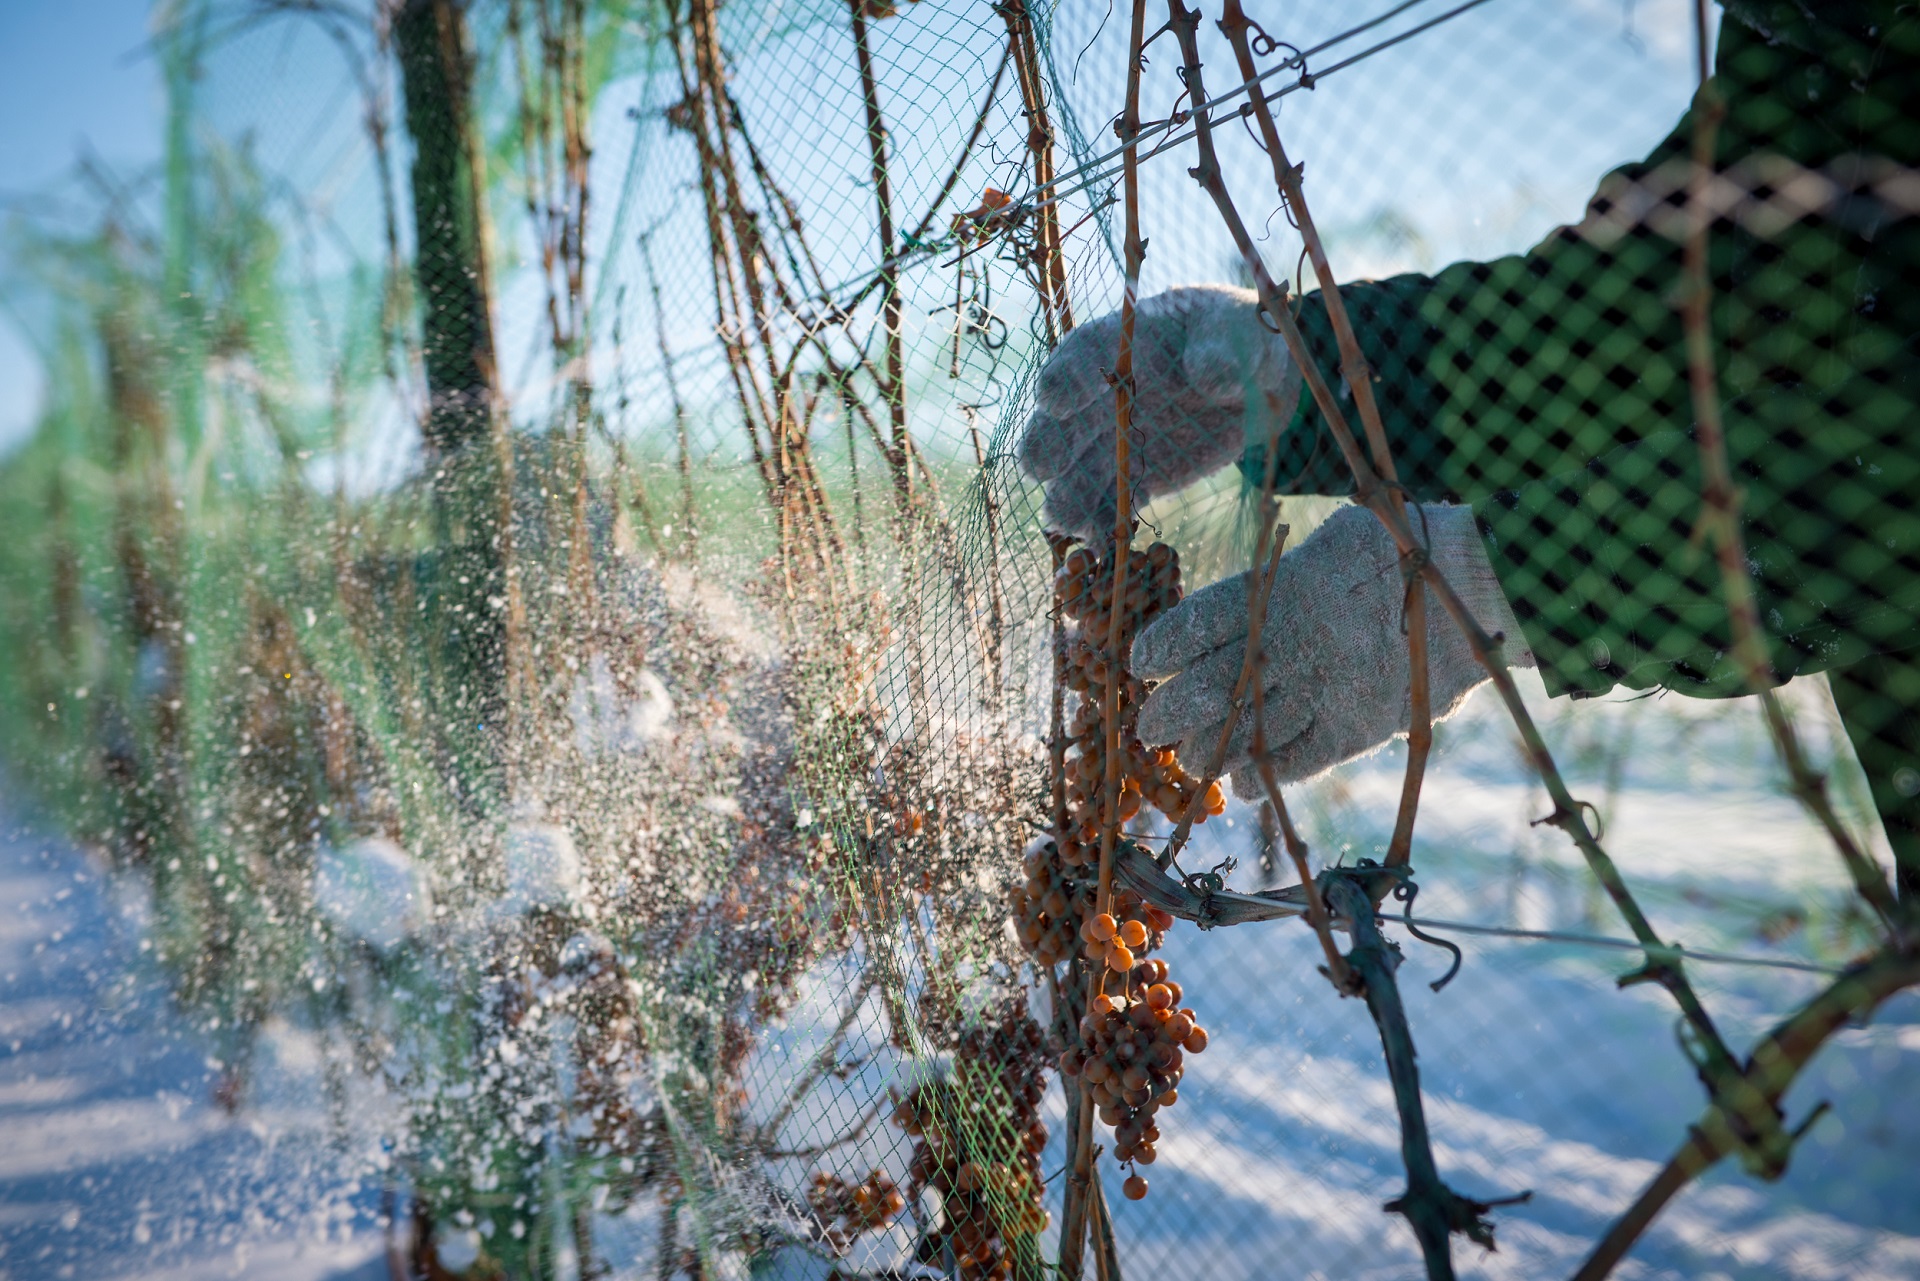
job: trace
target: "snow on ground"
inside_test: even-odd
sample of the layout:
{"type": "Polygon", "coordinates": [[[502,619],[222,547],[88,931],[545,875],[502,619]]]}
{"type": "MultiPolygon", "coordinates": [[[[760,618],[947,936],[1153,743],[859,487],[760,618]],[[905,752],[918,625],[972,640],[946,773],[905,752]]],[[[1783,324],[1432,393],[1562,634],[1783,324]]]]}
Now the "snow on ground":
{"type": "MultiPolygon", "coordinates": [[[[105,883],[88,859],[61,843],[15,835],[0,848],[0,965],[0,1277],[381,1277],[379,1115],[324,1104],[323,1053],[285,1028],[272,1029],[236,1116],[218,1106],[220,1030],[187,1026],[140,946],[140,897],[105,883]]],[[[1403,1188],[1397,1127],[1376,1033],[1360,1003],[1339,1001],[1315,971],[1318,947],[1298,922],[1208,932],[1178,928],[1166,954],[1213,1038],[1168,1114],[1148,1200],[1112,1203],[1129,1277],[1404,1279],[1419,1274],[1411,1232],[1378,1207],[1403,1188]]],[[[1497,1209],[1499,1251],[1456,1247],[1461,1276],[1506,1279],[1565,1276],[1682,1139],[1704,1098],[1675,1041],[1672,1004],[1658,991],[1614,989],[1632,953],[1459,935],[1467,961],[1451,987],[1430,993],[1448,958],[1392,928],[1407,950],[1403,979],[1441,1171],[1458,1191],[1490,1198],[1531,1189],[1530,1203],[1497,1209]]],[[[1530,691],[1577,794],[1600,804],[1611,849],[1662,932],[1691,946],[1833,964],[1852,946],[1838,922],[1847,886],[1831,853],[1779,789],[1751,702],[1550,704],[1530,691]]],[[[1675,1201],[1616,1275],[1710,1281],[1920,1279],[1920,996],[1908,993],[1830,1044],[1788,1098],[1791,1121],[1831,1100],[1780,1182],[1762,1185],[1726,1162],[1675,1201]]],[[[1625,933],[1561,834],[1528,826],[1543,810],[1539,789],[1519,773],[1499,708],[1484,694],[1441,733],[1416,850],[1422,916],[1614,936],[1625,933]]],[[[1294,791],[1316,858],[1378,856],[1404,758],[1397,749],[1294,791]]],[[[1689,971],[1735,1049],[1745,1047],[1821,986],[1819,974],[1693,963],[1689,971]]],[[[831,964],[809,978],[800,1010],[759,1049],[754,1074],[779,1082],[812,1058],[842,1008],[851,973],[831,964]]],[[[794,1134],[851,1126],[891,1079],[879,1020],[864,1018],[847,1050],[881,1052],[795,1116],[794,1134]]],[[[627,1216],[596,1216],[595,1237],[619,1277],[651,1276],[656,1208],[644,1197],[627,1216]]],[[[1196,841],[1188,866],[1239,856],[1235,885],[1258,885],[1251,812],[1239,807],[1196,841]]],[[[883,1117],[835,1168],[905,1170],[907,1145],[883,1117]]],[[[1816,756],[1835,749],[1816,686],[1793,700],[1816,756]]],[[[1054,1091],[1048,1171],[1060,1167],[1060,1095],[1054,1091]]],[[[1843,751],[1835,779],[1844,806],[1853,788],[1843,751]]],[[[806,1168],[771,1171],[798,1191],[806,1168]]]]}
{"type": "MultiPolygon", "coordinates": [[[[262,1079],[271,1089],[232,1116],[213,1100],[222,1075],[215,1032],[188,1025],[171,1004],[166,980],[142,953],[138,898],[118,896],[90,859],[60,840],[17,830],[0,814],[0,1068],[0,1278],[184,1281],[242,1276],[345,1281],[387,1276],[375,1214],[379,1192],[348,1172],[367,1163],[328,1144],[314,1080],[291,1051],[262,1079]]],[[[299,1048],[290,1037],[268,1037],[269,1050],[299,1048]]]]}
{"type": "MultiPolygon", "coordinates": [[[[1396,1117],[1376,1031],[1360,1003],[1340,1001],[1317,972],[1319,946],[1297,921],[1204,932],[1181,926],[1165,953],[1213,1040],[1189,1067],[1141,1204],[1117,1203],[1116,1225],[1131,1275],[1364,1279],[1418,1275],[1418,1250],[1404,1222],[1377,1209],[1404,1188],[1396,1117]]],[[[1660,991],[1614,988],[1633,953],[1458,935],[1466,965],[1441,994],[1427,990],[1449,958],[1393,927],[1408,959],[1401,972],[1440,1170],[1459,1192],[1489,1198],[1531,1189],[1531,1203],[1497,1209],[1499,1252],[1456,1246],[1462,1276],[1515,1279],[1566,1276],[1678,1145],[1705,1098],[1675,1040],[1675,1007],[1660,991]]],[[[1842,958],[1824,943],[1822,906],[1844,903],[1847,883],[1831,850],[1780,789],[1753,702],[1548,703],[1535,680],[1528,692],[1577,794],[1603,804],[1607,844],[1662,933],[1694,947],[1831,963],[1842,958]],[[1811,927],[1763,936],[1763,927],[1813,905],[1811,927]],[[1607,802],[1606,749],[1625,749],[1607,802]]],[[[1791,1124],[1824,1098],[1832,1103],[1777,1184],[1760,1184],[1726,1161],[1672,1204],[1616,1275],[1628,1278],[1889,1279],[1920,1275],[1920,994],[1892,1000],[1872,1024],[1837,1036],[1787,1098],[1791,1124]]],[[[1503,710],[1484,691],[1442,736],[1428,780],[1415,862],[1422,887],[1415,915],[1620,937],[1626,933],[1560,832],[1528,826],[1546,810],[1542,791],[1518,772],[1503,710]]],[[[1379,857],[1398,795],[1403,752],[1395,750],[1297,790],[1296,803],[1315,851],[1379,857]]],[[[1819,974],[1693,963],[1688,970],[1736,1051],[1746,1047],[1823,985],[1819,974]]],[[[1236,809],[1234,829],[1213,824],[1185,862],[1191,868],[1238,855],[1237,885],[1257,885],[1249,813],[1236,809]]],[[[1803,733],[1822,758],[1836,749],[1818,685],[1793,691],[1803,733]]],[[[1843,804],[1854,781],[1842,747],[1835,775],[1843,804]]]]}

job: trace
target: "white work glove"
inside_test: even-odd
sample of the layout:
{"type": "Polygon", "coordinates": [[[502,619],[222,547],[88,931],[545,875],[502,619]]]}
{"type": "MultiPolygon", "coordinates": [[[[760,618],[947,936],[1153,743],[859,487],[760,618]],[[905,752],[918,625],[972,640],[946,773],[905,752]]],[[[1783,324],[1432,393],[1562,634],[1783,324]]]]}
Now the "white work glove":
{"type": "MultiPolygon", "coordinates": [[[[1250,431],[1263,442],[1273,423],[1268,404],[1290,414],[1299,394],[1300,379],[1282,340],[1260,321],[1254,292],[1220,285],[1175,288],[1142,301],[1137,310],[1133,348],[1135,396],[1129,473],[1135,507],[1222,468],[1240,456],[1250,431]]],[[[1108,378],[1118,357],[1119,315],[1112,313],[1070,331],[1039,373],[1035,410],[1021,440],[1020,461],[1027,473],[1046,484],[1046,517],[1049,528],[1087,538],[1110,534],[1115,525],[1114,501],[1116,394],[1108,378]]]]}
{"type": "MultiPolygon", "coordinates": [[[[1403,625],[1404,580],[1396,546],[1378,519],[1364,508],[1341,508],[1298,548],[1282,556],[1267,607],[1262,641],[1265,739],[1279,781],[1305,779],[1376,748],[1410,728],[1410,660],[1403,625]]],[[[1131,670],[1137,678],[1165,681],[1151,692],[1138,717],[1138,737],[1151,746],[1182,744],[1187,769],[1202,770],[1210,759],[1231,707],[1245,652],[1250,575],[1243,574],[1199,590],[1145,629],[1131,647],[1131,670]]],[[[1508,666],[1533,666],[1533,656],[1499,586],[1468,506],[1430,505],[1407,511],[1417,537],[1425,534],[1433,560],[1485,631],[1506,637],[1502,655],[1508,666]]],[[[1431,707],[1436,720],[1449,716],[1487,675],[1432,592],[1427,594],[1431,707]]],[[[1233,775],[1236,794],[1250,799],[1261,795],[1261,782],[1251,766],[1253,703],[1250,697],[1229,744],[1223,772],[1233,775]]]]}

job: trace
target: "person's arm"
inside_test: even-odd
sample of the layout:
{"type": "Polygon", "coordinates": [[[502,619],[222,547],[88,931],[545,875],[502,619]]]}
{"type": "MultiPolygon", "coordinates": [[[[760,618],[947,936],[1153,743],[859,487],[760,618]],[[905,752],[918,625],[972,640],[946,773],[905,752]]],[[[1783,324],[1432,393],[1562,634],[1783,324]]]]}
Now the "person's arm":
{"type": "MultiPolygon", "coordinates": [[[[1695,696],[1729,696],[1751,692],[1745,674],[1733,659],[1721,570],[1697,530],[1701,509],[1698,445],[1690,434],[1670,433],[1610,451],[1578,471],[1492,496],[1475,507],[1490,560],[1552,693],[1597,694],[1618,686],[1667,689],[1695,696]]],[[[1861,379],[1819,391],[1774,388],[1727,406],[1727,445],[1743,500],[1748,569],[1777,682],[1920,643],[1920,463],[1919,420],[1910,397],[1861,379]]]]}
{"type": "MultiPolygon", "coordinates": [[[[1660,686],[1698,695],[1742,693],[1747,686],[1729,660],[1725,601],[1716,565],[1694,536],[1701,494],[1682,326],[1676,309],[1691,121],[1685,121],[1651,156],[1608,177],[1587,219],[1525,255],[1342,288],[1369,361],[1402,481],[1417,500],[1473,504],[1496,571],[1553,693],[1660,686]]],[[[1755,232],[1755,220],[1719,222],[1712,231],[1715,336],[1730,456],[1744,490],[1745,536],[1778,679],[1920,642],[1914,619],[1916,454],[1920,456],[1914,272],[1920,248],[1911,215],[1889,222],[1878,207],[1844,206],[1755,232]]],[[[1733,17],[1721,36],[1717,76],[1731,106],[1718,162],[1751,184],[1762,170],[1827,174],[1863,150],[1909,166],[1920,160],[1910,103],[1920,72],[1912,24],[1873,28],[1868,14],[1856,30],[1841,20],[1801,24],[1771,44],[1733,17]],[[1880,42],[1871,75],[1842,83],[1871,27],[1880,42]]],[[[1352,483],[1311,399],[1306,397],[1282,442],[1277,475],[1285,492],[1350,493],[1352,483]]],[[[1321,368],[1340,367],[1324,305],[1309,295],[1299,319],[1321,368]]],[[[1253,476],[1263,460],[1253,450],[1241,465],[1253,476]]]]}
{"type": "MultiPolygon", "coordinates": [[[[1485,628],[1506,633],[1508,665],[1539,665],[1552,692],[1581,695],[1624,685],[1721,695],[1745,689],[1729,663],[1725,597],[1711,552],[1694,538],[1701,494],[1683,335],[1673,296],[1680,282],[1691,122],[1644,161],[1608,176],[1586,219],[1527,254],[1341,289],[1373,370],[1398,468],[1442,567],[1485,628]]],[[[1710,264],[1717,377],[1760,609],[1778,678],[1920,646],[1920,467],[1920,279],[1920,219],[1871,185],[1920,170],[1920,20],[1881,3],[1793,10],[1767,40],[1730,19],[1719,44],[1719,78],[1730,103],[1717,162],[1740,199],[1712,229],[1710,264]]],[[[1142,305],[1136,339],[1133,501],[1176,490],[1284,426],[1276,465],[1281,493],[1348,494],[1352,483],[1279,339],[1262,326],[1249,293],[1211,287],[1171,291],[1142,305]]],[[[1285,777],[1306,777],[1407,728],[1408,686],[1390,539],[1363,512],[1351,511],[1289,553],[1269,607],[1264,685],[1268,750],[1285,777]]],[[[1108,315],[1072,332],[1042,370],[1021,461],[1045,486],[1052,528],[1099,540],[1113,527],[1113,393],[1103,374],[1117,348],[1118,320],[1108,315]]],[[[1171,741],[1216,742],[1245,647],[1245,574],[1196,592],[1136,641],[1135,672],[1158,680],[1140,723],[1171,741]]],[[[1483,676],[1438,609],[1429,606],[1435,708],[1453,707],[1483,676]]],[[[1331,375],[1340,365],[1321,301],[1307,297],[1300,314],[1312,358],[1331,375]]],[[[1257,447],[1240,458],[1250,478],[1265,473],[1257,447]]]]}

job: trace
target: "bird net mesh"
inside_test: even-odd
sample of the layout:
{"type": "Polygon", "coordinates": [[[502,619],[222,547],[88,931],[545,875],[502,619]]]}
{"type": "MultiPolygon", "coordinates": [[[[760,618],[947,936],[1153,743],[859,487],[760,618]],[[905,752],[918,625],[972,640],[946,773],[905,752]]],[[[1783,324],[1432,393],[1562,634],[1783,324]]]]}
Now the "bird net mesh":
{"type": "Polygon", "coordinates": [[[37,281],[56,386],[42,431],[8,463],[8,746],[48,806],[152,888],[154,942],[180,1002],[209,1018],[215,1086],[234,1107],[311,1060],[406,1275],[875,1277],[1560,1275],[1630,1247],[1620,1276],[1901,1277],[1920,1267],[1913,1175],[1920,924],[1915,367],[1920,24],[1897,6],[1500,0],[1208,7],[1030,0],[406,0],[390,4],[163,5],[155,30],[174,132],[150,181],[84,185],[88,223],[45,215],[16,226],[17,278],[37,281]],[[1346,593],[1390,582],[1384,680],[1413,681],[1385,745],[1344,745],[1343,636],[1280,581],[1363,507],[1383,571],[1331,566],[1346,593]],[[1174,745],[1143,742],[1127,646],[1145,624],[1207,598],[1239,610],[1212,641],[1213,719],[1174,745]],[[1435,504],[1466,510],[1511,619],[1459,605],[1471,574],[1442,555],[1435,504]]]}

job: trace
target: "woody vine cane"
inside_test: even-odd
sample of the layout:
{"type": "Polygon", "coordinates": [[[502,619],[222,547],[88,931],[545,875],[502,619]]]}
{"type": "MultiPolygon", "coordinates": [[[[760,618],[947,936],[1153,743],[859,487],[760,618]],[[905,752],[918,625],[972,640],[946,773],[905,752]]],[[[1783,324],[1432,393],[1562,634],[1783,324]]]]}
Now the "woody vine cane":
{"type": "MultiPolygon", "coordinates": [[[[1331,388],[1313,361],[1290,311],[1260,261],[1211,153],[1210,121],[1199,112],[1193,120],[1203,159],[1193,176],[1209,193],[1254,276],[1265,312],[1276,321],[1356,482],[1356,500],[1383,521],[1405,560],[1440,600],[1493,681],[1519,730],[1531,762],[1547,787],[1555,808],[1547,821],[1570,833],[1650,958],[1640,974],[1663,985],[1681,1006],[1701,1048],[1703,1078],[1709,1083],[1730,1081],[1737,1072],[1731,1053],[1685,977],[1675,953],[1663,946],[1585,818],[1584,806],[1571,796],[1505,665],[1497,657],[1499,641],[1485,633],[1435,565],[1430,563],[1387,485],[1361,453],[1331,388]]],[[[1241,109],[1252,113],[1272,166],[1277,189],[1299,223],[1345,363],[1354,374],[1365,369],[1353,328],[1338,300],[1339,291],[1301,188],[1299,172],[1288,158],[1265,98],[1255,93],[1241,109]]],[[[1237,2],[1227,0],[1221,25],[1245,79],[1256,73],[1249,23],[1237,2]]],[[[1348,379],[1377,455],[1385,453],[1385,435],[1367,376],[1348,379]]],[[[1199,17],[1176,4],[1188,33],[1188,88],[1197,101],[1206,101],[1191,33],[1199,17]]]]}
{"type": "MultiPolygon", "coordinates": [[[[1503,666],[1494,660],[1498,643],[1474,622],[1437,569],[1426,562],[1396,502],[1377,447],[1373,467],[1363,457],[1322,376],[1307,357],[1296,325],[1281,303],[1284,296],[1262,269],[1213,160],[1208,118],[1201,112],[1193,122],[1203,161],[1193,175],[1211,193],[1255,280],[1265,312],[1277,323],[1357,483],[1357,500],[1382,520],[1411,569],[1439,598],[1467,639],[1477,661],[1489,671],[1519,729],[1529,757],[1554,800],[1554,811],[1545,821],[1569,831],[1647,953],[1647,963],[1624,982],[1657,981],[1675,997],[1692,1032],[1698,1070],[1715,1104],[1740,1119],[1747,1134],[1742,1151],[1777,1152],[1780,1163],[1791,1140],[1781,1132],[1777,1108],[1761,1105],[1681,970],[1677,951],[1661,944],[1586,822],[1581,805],[1570,796],[1503,666]]],[[[1299,187],[1299,173],[1287,159],[1265,98],[1257,93],[1240,110],[1256,119],[1283,200],[1297,221],[1316,270],[1355,399],[1373,445],[1385,445],[1364,367],[1299,187]]],[[[1233,46],[1245,83],[1256,80],[1251,31],[1270,50],[1278,45],[1244,18],[1238,4],[1228,3],[1221,28],[1233,46]]],[[[1185,33],[1188,91],[1197,103],[1206,101],[1191,35],[1199,16],[1175,4],[1172,27],[1185,33]]],[[[1392,854],[1404,861],[1419,784],[1412,778],[1404,788],[1392,854]]],[[[1811,792],[1789,759],[1801,795],[1811,792]]],[[[1860,863],[1842,853],[1857,881],[1860,863]]],[[[1378,876],[1371,888],[1376,901],[1385,886],[1378,876]]],[[[1241,709],[1245,673],[1234,706],[1241,709]]],[[[1424,637],[1423,630],[1409,627],[1414,637],[1424,637]]]]}
{"type": "MultiPolygon", "coordinates": [[[[1361,923],[1370,915],[1373,899],[1355,894],[1352,882],[1336,882],[1357,942],[1344,967],[1329,965],[1328,974],[1343,995],[1365,995],[1386,1049],[1401,1124],[1409,1190],[1390,1207],[1407,1217],[1420,1243],[1429,1278],[1451,1278],[1450,1237],[1456,1230],[1491,1245],[1492,1227],[1483,1217],[1489,1205],[1460,1196],[1439,1180],[1426,1130],[1410,1036],[1391,976],[1391,955],[1361,923]]],[[[1335,299],[1337,292],[1294,171],[1285,158],[1269,112],[1260,125],[1283,194],[1306,240],[1336,325],[1356,404],[1367,420],[1375,458],[1390,468],[1391,459],[1358,346],[1335,299]]],[[[1308,356],[1286,302],[1266,271],[1226,191],[1206,112],[1195,111],[1194,120],[1200,163],[1192,173],[1214,198],[1248,267],[1254,271],[1264,310],[1279,324],[1318,401],[1333,405],[1324,379],[1308,356]]],[[[1396,537],[1404,562],[1439,576],[1412,540],[1403,504],[1388,482],[1383,484],[1360,456],[1349,431],[1340,442],[1372,511],[1410,537],[1396,537]]],[[[1196,104],[1207,101],[1197,39],[1199,13],[1170,0],[1168,25],[1181,47],[1187,92],[1196,104]]],[[[1222,26],[1243,62],[1243,79],[1252,60],[1244,15],[1230,2],[1222,26]]],[[[1411,761],[1396,832],[1396,849],[1402,848],[1400,827],[1409,831],[1423,759],[1411,761]]],[[[1423,617],[1418,629],[1408,619],[1415,671],[1425,666],[1423,617]]],[[[1277,812],[1283,804],[1269,768],[1261,773],[1277,812]]],[[[1324,926],[1317,930],[1330,957],[1333,947],[1324,926]]],[[[1247,650],[1256,652],[1261,636],[1250,632],[1247,650]]],[[[1373,877],[1370,893],[1385,894],[1373,877]]],[[[1409,590],[1410,602],[1424,593],[1409,590]]]]}
{"type": "MultiPolygon", "coordinates": [[[[1119,347],[1114,371],[1116,487],[1113,592],[1107,652],[1110,665],[1119,662],[1118,643],[1123,622],[1126,575],[1120,565],[1131,540],[1130,448],[1133,402],[1133,342],[1141,265],[1146,250],[1138,229],[1138,156],[1128,151],[1123,175],[1125,280],[1121,312],[1119,347]]],[[[1093,1106],[1083,1082],[1075,1156],[1063,1225],[1062,1272],[1071,1278],[1080,1276],[1087,1196],[1097,1195],[1092,1147],[1093,1106]]],[[[1103,710],[1107,735],[1104,792],[1106,826],[1101,834],[1097,905],[1101,913],[1111,913],[1113,850],[1118,828],[1119,759],[1118,680],[1109,680],[1103,710]]],[[[1120,126],[1124,138],[1131,139],[1139,130],[1139,101],[1146,0],[1134,0],[1130,19],[1124,112],[1120,126]]],[[[1092,966],[1087,980],[1086,1003],[1089,1011],[1105,984],[1105,966],[1092,966]]]]}
{"type": "Polygon", "coordinates": [[[1781,1132],[1781,1099],[1800,1071],[1831,1035],[1849,1023],[1865,1017],[1892,994],[1920,981],[1920,924],[1901,912],[1889,886],[1831,807],[1823,777],[1812,768],[1772,687],[1772,665],[1761,630],[1725,441],[1711,323],[1712,282],[1708,267],[1709,191],[1715,175],[1715,142],[1727,109],[1711,76],[1710,34],[1705,0],[1696,0],[1694,9],[1698,83],[1695,99],[1683,277],[1679,297],[1701,466],[1701,512],[1697,532],[1711,541],[1725,591],[1734,656],[1762,706],[1766,723],[1795,797],[1829,836],[1858,893],[1888,933],[1886,942],[1777,1027],[1750,1055],[1733,1087],[1715,1095],[1679,1150],[1600,1241],[1575,1278],[1592,1281],[1606,1277],[1676,1193],[1727,1154],[1739,1153],[1752,1173],[1774,1179],[1784,1173],[1792,1145],[1826,1109],[1823,1102],[1791,1133],[1781,1132]]]}

